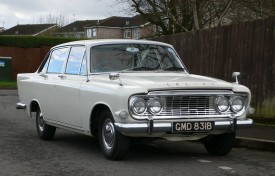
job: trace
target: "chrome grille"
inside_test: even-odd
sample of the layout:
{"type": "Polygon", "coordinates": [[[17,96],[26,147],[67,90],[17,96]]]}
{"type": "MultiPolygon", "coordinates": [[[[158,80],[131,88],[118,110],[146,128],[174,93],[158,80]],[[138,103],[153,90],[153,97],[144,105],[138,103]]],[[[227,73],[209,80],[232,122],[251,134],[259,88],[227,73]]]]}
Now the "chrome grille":
{"type": "MultiPolygon", "coordinates": [[[[210,117],[219,115],[220,116],[228,116],[230,113],[230,111],[223,114],[222,115],[215,110],[214,105],[214,96],[212,95],[202,95],[198,96],[194,95],[188,95],[186,96],[168,96],[162,99],[163,106],[163,110],[158,114],[154,115],[154,118],[158,118],[173,117],[210,117]]],[[[145,113],[145,115],[150,115],[149,113],[145,113]]]]}

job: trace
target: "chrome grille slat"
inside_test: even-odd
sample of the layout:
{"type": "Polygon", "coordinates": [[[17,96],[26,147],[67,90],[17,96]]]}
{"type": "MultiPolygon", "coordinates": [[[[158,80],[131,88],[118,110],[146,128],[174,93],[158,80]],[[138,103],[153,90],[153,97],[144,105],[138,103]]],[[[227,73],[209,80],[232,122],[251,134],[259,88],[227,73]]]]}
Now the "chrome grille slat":
{"type": "MultiPolygon", "coordinates": [[[[179,96],[178,94],[170,94],[170,96],[166,95],[164,100],[163,98],[164,109],[158,114],[154,115],[154,117],[158,118],[170,116],[172,117],[175,116],[180,116],[182,117],[187,116],[200,117],[220,115],[215,109],[214,106],[214,96],[216,95],[189,95],[191,94],[183,95],[179,96]]],[[[222,115],[229,115],[230,113],[229,111],[222,115]]],[[[149,113],[145,113],[145,115],[150,115],[149,113]]]]}

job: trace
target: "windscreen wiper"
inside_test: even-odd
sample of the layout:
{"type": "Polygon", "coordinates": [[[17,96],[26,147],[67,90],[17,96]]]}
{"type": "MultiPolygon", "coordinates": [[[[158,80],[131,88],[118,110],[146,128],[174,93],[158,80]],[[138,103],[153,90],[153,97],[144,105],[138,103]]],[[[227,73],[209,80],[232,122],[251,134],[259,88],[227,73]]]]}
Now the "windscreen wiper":
{"type": "Polygon", "coordinates": [[[177,67],[173,66],[172,67],[164,68],[162,69],[165,71],[185,71],[185,69],[181,67],[177,67]]]}

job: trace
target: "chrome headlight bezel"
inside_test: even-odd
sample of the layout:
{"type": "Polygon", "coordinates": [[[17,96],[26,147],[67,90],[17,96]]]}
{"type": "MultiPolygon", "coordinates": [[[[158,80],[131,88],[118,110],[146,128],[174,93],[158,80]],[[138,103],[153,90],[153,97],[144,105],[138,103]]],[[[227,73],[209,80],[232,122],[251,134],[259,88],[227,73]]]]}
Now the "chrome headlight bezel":
{"type": "Polygon", "coordinates": [[[145,113],[147,110],[147,105],[146,101],[142,98],[136,98],[136,100],[135,98],[131,104],[131,109],[133,113],[137,115],[141,115],[145,113]],[[138,111],[138,106],[137,108],[138,102],[140,106],[142,104],[145,106],[143,107],[144,109],[140,111],[138,111]]]}
{"type": "Polygon", "coordinates": [[[161,112],[163,108],[163,106],[161,100],[158,98],[153,98],[149,100],[148,103],[147,107],[150,113],[155,114],[157,114],[161,112]],[[158,110],[153,109],[156,107],[156,103],[157,104],[159,105],[158,110]]]}
{"type": "Polygon", "coordinates": [[[245,102],[243,98],[239,96],[235,96],[231,98],[230,101],[230,108],[234,113],[238,113],[238,112],[242,111],[245,106],[245,102]],[[241,106],[242,107],[238,109],[234,108],[234,104],[233,103],[238,100],[239,100],[240,100],[242,104],[241,106]]]}
{"type": "Polygon", "coordinates": [[[230,103],[228,99],[226,97],[222,96],[218,96],[218,98],[217,96],[214,102],[214,106],[216,110],[220,113],[224,113],[228,111],[230,107],[230,103]],[[224,105],[221,103],[226,103],[226,105],[224,105]],[[226,107],[221,107],[221,106],[225,106],[226,107]]]}

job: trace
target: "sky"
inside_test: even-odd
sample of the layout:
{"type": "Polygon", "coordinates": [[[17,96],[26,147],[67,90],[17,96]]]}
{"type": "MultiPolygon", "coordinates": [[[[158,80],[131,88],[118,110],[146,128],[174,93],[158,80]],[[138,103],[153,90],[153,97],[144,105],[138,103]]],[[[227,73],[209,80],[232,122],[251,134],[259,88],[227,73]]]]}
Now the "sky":
{"type": "Polygon", "coordinates": [[[55,17],[64,16],[67,22],[67,23],[76,20],[86,20],[101,19],[112,16],[128,16],[124,12],[122,4],[117,5],[116,0],[0,0],[0,27],[5,27],[3,28],[8,29],[18,24],[32,24],[41,23],[41,21],[46,21],[47,16],[51,15],[55,17]]]}

